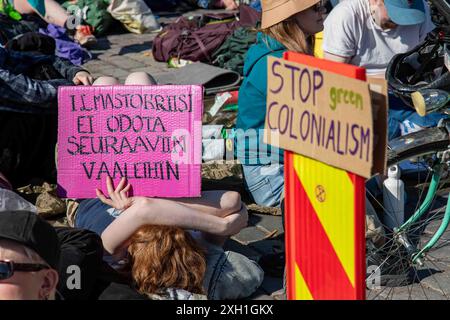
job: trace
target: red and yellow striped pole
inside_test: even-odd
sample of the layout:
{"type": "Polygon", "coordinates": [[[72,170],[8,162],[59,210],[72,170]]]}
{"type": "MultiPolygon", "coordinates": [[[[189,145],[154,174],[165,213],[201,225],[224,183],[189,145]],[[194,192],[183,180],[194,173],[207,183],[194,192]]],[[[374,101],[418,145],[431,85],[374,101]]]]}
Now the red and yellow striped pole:
{"type": "Polygon", "coordinates": [[[288,299],[364,299],[365,260],[364,221],[364,179],[340,169],[335,168],[318,161],[286,151],[285,157],[286,217],[286,239],[288,299]]]}
{"type": "MultiPolygon", "coordinates": [[[[336,299],[357,300],[365,298],[365,179],[356,175],[304,156],[285,151],[285,203],[287,274],[287,291],[288,299],[315,300],[336,299]]],[[[288,60],[316,67],[350,77],[365,80],[365,70],[340,64],[338,69],[334,63],[288,52],[283,57],[288,60]]]]}

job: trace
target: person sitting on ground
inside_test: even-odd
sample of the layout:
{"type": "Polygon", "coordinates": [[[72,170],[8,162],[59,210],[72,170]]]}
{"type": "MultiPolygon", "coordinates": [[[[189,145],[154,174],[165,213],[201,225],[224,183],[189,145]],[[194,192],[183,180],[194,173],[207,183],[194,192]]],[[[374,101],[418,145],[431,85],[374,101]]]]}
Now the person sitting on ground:
{"type": "MultiPolygon", "coordinates": [[[[394,55],[407,52],[411,50],[424,41],[428,33],[432,31],[435,27],[431,19],[429,6],[424,0],[346,0],[340,2],[331,12],[325,21],[323,47],[325,59],[354,65],[366,68],[367,77],[385,78],[386,68],[394,55]]],[[[439,120],[446,116],[436,113],[421,117],[412,108],[408,106],[399,98],[395,97],[393,93],[389,91],[388,130],[388,141],[400,136],[427,127],[437,126],[439,120]]],[[[379,248],[386,242],[386,231],[370,201],[366,197],[366,250],[380,254],[379,248]]],[[[367,193],[371,201],[382,194],[380,180],[382,176],[377,176],[366,183],[367,193]]],[[[384,277],[392,276],[384,272],[392,272],[388,262],[381,268],[384,277]]],[[[374,265],[374,261],[366,260],[367,266],[374,265]]]]}
{"type": "Polygon", "coordinates": [[[238,9],[238,5],[236,1],[234,0],[219,0],[215,2],[214,6],[217,8],[224,8],[227,10],[236,10],[238,9]]]}
{"type": "MultiPolygon", "coordinates": [[[[407,52],[423,42],[428,33],[432,31],[435,27],[431,20],[430,9],[427,3],[422,0],[346,0],[340,2],[331,12],[325,21],[324,38],[323,42],[324,58],[335,61],[347,63],[366,68],[368,77],[385,77],[386,68],[394,55],[407,52]]],[[[400,99],[390,93],[389,98],[388,135],[389,141],[401,135],[427,127],[436,126],[438,122],[443,116],[437,113],[421,117],[400,99]]]]}
{"type": "Polygon", "coordinates": [[[92,27],[85,24],[75,25],[71,25],[75,19],[72,19],[64,8],[59,3],[54,0],[11,0],[15,10],[22,14],[37,14],[48,23],[50,23],[67,29],[70,35],[73,32],[74,40],[83,46],[93,46],[97,41],[95,37],[92,33],[92,27]]]}
{"type": "Polygon", "coordinates": [[[8,51],[0,46],[0,171],[7,176],[14,188],[28,183],[30,179],[38,175],[50,182],[55,180],[54,152],[56,143],[57,127],[57,92],[59,86],[68,85],[88,85],[92,83],[93,78],[86,70],[72,64],[67,60],[51,55],[46,55],[33,52],[24,52],[8,51]]]}
{"type": "Polygon", "coordinates": [[[95,232],[101,236],[106,254],[105,260],[126,274],[130,280],[128,284],[113,283],[104,290],[99,299],[138,298],[136,291],[151,299],[235,299],[249,296],[259,287],[263,279],[263,271],[255,262],[237,253],[223,250],[222,246],[228,236],[238,233],[247,223],[248,213],[241,201],[238,193],[229,191],[213,191],[203,192],[200,198],[174,200],[142,197],[128,197],[127,193],[131,187],[123,177],[115,189],[110,178],[107,178],[108,200],[99,189],[96,194],[100,200],[92,199],[81,202],[75,215],[69,219],[78,228],[84,228],[95,232]]]}
{"type": "Polygon", "coordinates": [[[234,10],[238,9],[238,5],[237,1],[233,0],[187,0],[192,4],[205,9],[220,8],[228,10],[234,10]]]}
{"type": "Polygon", "coordinates": [[[313,55],[313,36],[323,30],[323,16],[326,10],[323,3],[318,0],[301,1],[297,0],[262,0],[262,31],[257,36],[257,43],[250,47],[244,63],[244,79],[239,91],[239,104],[237,122],[236,146],[237,156],[242,163],[246,188],[253,198],[256,204],[266,206],[279,207],[281,203],[281,194],[284,187],[284,167],[283,150],[271,147],[263,143],[263,132],[266,114],[267,58],[271,56],[281,58],[286,50],[313,55]]]}

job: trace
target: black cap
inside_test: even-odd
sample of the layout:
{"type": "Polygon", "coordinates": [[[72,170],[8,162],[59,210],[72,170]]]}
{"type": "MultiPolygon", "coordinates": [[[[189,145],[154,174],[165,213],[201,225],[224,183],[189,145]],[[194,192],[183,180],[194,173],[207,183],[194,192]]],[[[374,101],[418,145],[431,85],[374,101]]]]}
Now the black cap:
{"type": "Polygon", "coordinates": [[[5,211],[0,213],[0,239],[6,239],[15,241],[32,249],[51,267],[56,270],[58,270],[60,250],[60,245],[56,231],[50,224],[35,213],[27,211],[5,211]]]}

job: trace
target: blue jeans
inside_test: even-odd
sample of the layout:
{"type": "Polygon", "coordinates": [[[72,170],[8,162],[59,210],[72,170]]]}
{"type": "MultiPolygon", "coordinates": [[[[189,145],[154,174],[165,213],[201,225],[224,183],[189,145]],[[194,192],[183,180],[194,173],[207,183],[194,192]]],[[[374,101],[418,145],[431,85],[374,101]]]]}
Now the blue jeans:
{"type": "Polygon", "coordinates": [[[247,190],[252,196],[256,204],[263,206],[274,207],[279,207],[281,202],[280,198],[284,187],[284,164],[274,164],[270,165],[243,165],[243,170],[245,183],[247,190]]]}
{"type": "Polygon", "coordinates": [[[423,117],[419,116],[414,109],[406,105],[401,99],[397,97],[392,94],[389,94],[388,130],[388,141],[400,136],[401,134],[401,125],[406,121],[421,127],[436,127],[440,119],[448,117],[446,115],[439,113],[432,113],[423,117]]]}
{"type": "Polygon", "coordinates": [[[75,227],[89,230],[101,235],[105,229],[109,226],[120,213],[120,211],[113,208],[103,203],[97,199],[89,199],[81,202],[77,210],[74,223],[75,227]]]}
{"type": "MultiPolygon", "coordinates": [[[[248,297],[260,286],[264,278],[264,273],[257,263],[238,253],[230,251],[224,251],[222,247],[207,242],[199,237],[198,234],[193,232],[192,235],[206,250],[206,270],[203,283],[207,293],[208,299],[216,300],[221,299],[235,299],[248,297]]],[[[77,211],[75,219],[75,227],[90,230],[100,235],[114,220],[121,212],[104,204],[99,199],[89,199],[81,202],[77,211]]],[[[112,265],[113,263],[111,256],[104,256],[104,260],[112,265]]]]}

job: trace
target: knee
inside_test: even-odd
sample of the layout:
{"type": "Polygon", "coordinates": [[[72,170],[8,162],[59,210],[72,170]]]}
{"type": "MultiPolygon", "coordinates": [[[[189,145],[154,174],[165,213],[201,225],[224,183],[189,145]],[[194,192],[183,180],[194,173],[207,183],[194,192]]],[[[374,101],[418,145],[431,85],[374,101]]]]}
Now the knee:
{"type": "Polygon", "coordinates": [[[108,76],[103,76],[98,78],[94,81],[93,85],[115,85],[120,84],[117,78],[108,76]]]}
{"type": "Polygon", "coordinates": [[[145,72],[134,72],[130,74],[129,74],[125,82],[125,85],[157,85],[156,81],[152,76],[145,72]]]}
{"type": "Polygon", "coordinates": [[[222,210],[223,210],[228,213],[236,212],[240,210],[242,205],[241,197],[239,193],[234,191],[227,191],[222,195],[220,203],[221,205],[222,210]]]}

